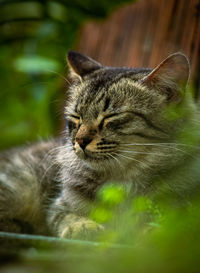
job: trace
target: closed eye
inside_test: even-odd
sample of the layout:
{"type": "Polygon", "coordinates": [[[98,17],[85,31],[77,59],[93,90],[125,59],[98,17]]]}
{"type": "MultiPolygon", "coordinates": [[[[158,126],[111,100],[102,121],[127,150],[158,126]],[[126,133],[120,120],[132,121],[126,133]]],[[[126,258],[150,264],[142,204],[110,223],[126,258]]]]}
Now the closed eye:
{"type": "Polygon", "coordinates": [[[80,120],[80,116],[71,114],[68,114],[68,118],[72,118],[75,119],[80,120]]]}
{"type": "Polygon", "coordinates": [[[128,116],[126,115],[131,113],[126,112],[123,112],[121,113],[115,113],[105,116],[101,121],[99,125],[99,127],[100,131],[103,127],[103,126],[105,127],[109,124],[121,125],[125,123],[130,121],[130,116],[128,116]],[[126,116],[122,116],[125,114],[126,116]],[[121,115],[121,119],[120,117],[121,115]]]}
{"type": "MultiPolygon", "coordinates": [[[[165,130],[164,130],[155,124],[142,113],[131,111],[126,111],[124,112],[118,113],[114,113],[104,117],[99,125],[100,126],[99,129],[101,129],[108,124],[112,125],[110,124],[112,123],[119,127],[121,125],[131,120],[130,117],[130,115],[134,115],[134,116],[138,117],[143,120],[144,123],[145,121],[146,126],[159,132],[166,134],[165,130]],[[119,119],[112,118],[116,116],[120,118],[119,119]],[[126,115],[123,117],[124,113],[126,115]],[[122,116],[120,119],[121,114],[122,116]],[[108,119],[111,118],[111,120],[108,119]]],[[[117,127],[116,128],[117,130],[117,127]]]]}
{"type": "Polygon", "coordinates": [[[73,129],[77,128],[77,124],[73,121],[69,119],[68,118],[67,123],[70,133],[73,129]]]}
{"type": "Polygon", "coordinates": [[[75,115],[68,115],[67,118],[67,123],[70,131],[72,131],[74,129],[79,127],[80,119],[80,117],[75,115]]]}
{"type": "Polygon", "coordinates": [[[107,128],[114,129],[114,130],[121,129],[123,127],[124,127],[125,124],[131,121],[130,117],[125,117],[121,118],[117,118],[113,120],[108,120],[104,126],[107,128]]]}

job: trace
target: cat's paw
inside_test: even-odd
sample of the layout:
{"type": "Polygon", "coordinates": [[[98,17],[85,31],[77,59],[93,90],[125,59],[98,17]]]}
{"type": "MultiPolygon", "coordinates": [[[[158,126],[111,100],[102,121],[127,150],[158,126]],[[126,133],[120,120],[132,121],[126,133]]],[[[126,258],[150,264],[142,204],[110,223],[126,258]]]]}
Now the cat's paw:
{"type": "Polygon", "coordinates": [[[105,228],[101,225],[91,220],[87,219],[82,219],[78,221],[70,224],[65,227],[62,231],[60,236],[63,238],[77,239],[78,238],[85,239],[89,239],[91,238],[100,232],[102,232],[104,229],[105,228]]]}

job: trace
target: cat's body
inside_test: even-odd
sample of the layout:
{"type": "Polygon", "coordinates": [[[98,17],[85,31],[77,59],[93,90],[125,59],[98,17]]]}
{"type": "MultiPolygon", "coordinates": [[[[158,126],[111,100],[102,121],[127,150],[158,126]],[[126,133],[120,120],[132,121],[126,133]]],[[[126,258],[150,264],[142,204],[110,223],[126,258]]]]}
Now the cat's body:
{"type": "Polygon", "coordinates": [[[163,182],[162,191],[170,190],[180,196],[190,195],[199,190],[198,181],[186,175],[198,162],[192,158],[198,148],[198,137],[195,137],[194,142],[185,149],[183,142],[179,143],[184,134],[185,129],[192,131],[196,136],[197,127],[195,121],[198,115],[197,108],[190,97],[182,94],[189,75],[189,67],[186,57],[180,53],[172,55],[154,70],[146,69],[114,68],[104,67],[92,60],[78,53],[70,52],[68,60],[76,76],[76,82],[71,88],[71,98],[66,108],[67,124],[66,137],[62,140],[55,140],[47,142],[42,142],[31,146],[9,151],[1,154],[0,169],[0,230],[20,232],[28,232],[40,234],[50,234],[65,237],[77,237],[82,230],[91,230],[102,229],[99,225],[88,219],[87,215],[95,199],[96,193],[102,185],[109,181],[116,181],[125,185],[128,183],[132,185],[131,196],[138,194],[146,194],[161,190],[157,183],[163,182]],[[172,106],[172,112],[185,109],[182,114],[173,119],[166,118],[166,109],[172,106]],[[178,183],[172,174],[175,168],[177,174],[183,177],[178,183]]]}

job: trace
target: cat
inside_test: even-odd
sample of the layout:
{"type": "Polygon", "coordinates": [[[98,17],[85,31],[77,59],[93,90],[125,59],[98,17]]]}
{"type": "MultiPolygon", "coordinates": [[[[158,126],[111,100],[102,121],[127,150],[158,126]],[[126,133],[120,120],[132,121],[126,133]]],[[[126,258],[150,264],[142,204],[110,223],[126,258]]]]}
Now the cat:
{"type": "Polygon", "coordinates": [[[103,230],[103,226],[89,219],[88,214],[94,203],[98,190],[109,181],[125,184],[131,184],[130,196],[170,191],[177,194],[177,198],[189,196],[198,191],[198,181],[187,175],[187,170],[197,164],[192,159],[188,161],[198,148],[198,109],[187,87],[190,71],[189,62],[186,56],[179,52],[169,56],[154,69],[145,68],[107,67],[84,55],[70,50],[67,58],[73,82],[69,90],[70,98],[65,108],[66,124],[66,132],[64,138],[46,141],[2,152],[0,156],[0,231],[19,232],[58,236],[64,238],[77,238],[94,232],[103,230]],[[195,132],[194,142],[187,145],[182,142],[185,131],[195,132]],[[172,174],[174,171],[183,178],[177,182],[172,174]]]}

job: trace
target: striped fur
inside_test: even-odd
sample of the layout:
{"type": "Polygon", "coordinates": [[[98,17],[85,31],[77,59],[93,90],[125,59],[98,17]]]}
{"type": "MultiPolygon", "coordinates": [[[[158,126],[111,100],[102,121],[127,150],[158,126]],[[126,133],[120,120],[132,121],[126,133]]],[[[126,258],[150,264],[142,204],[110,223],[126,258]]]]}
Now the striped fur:
{"type": "MultiPolygon", "coordinates": [[[[70,89],[70,99],[67,103],[65,113],[67,122],[66,135],[62,141],[57,140],[39,143],[31,146],[8,151],[1,154],[0,173],[0,229],[9,231],[51,234],[63,237],[77,237],[90,231],[102,230],[102,227],[87,218],[88,213],[95,200],[96,193],[100,187],[110,180],[132,185],[132,194],[149,193],[153,191],[159,191],[159,186],[154,182],[158,180],[163,181],[171,176],[175,167],[178,174],[183,172],[185,161],[189,155],[179,143],[180,137],[186,129],[197,130],[195,120],[199,114],[190,95],[186,90],[186,85],[189,75],[189,65],[186,57],[179,53],[170,56],[154,70],[146,69],[119,68],[105,67],[89,58],[76,52],[69,52],[68,59],[74,81],[70,89]],[[167,118],[167,111],[172,108],[174,113],[179,113],[182,108],[182,115],[178,115],[172,119],[167,118]]],[[[192,191],[197,186],[193,180],[188,183],[186,174],[184,179],[175,183],[173,177],[170,178],[171,184],[164,184],[164,188],[174,191],[181,195],[192,191]]],[[[190,148],[190,153],[195,153],[196,147],[190,148]]]]}

